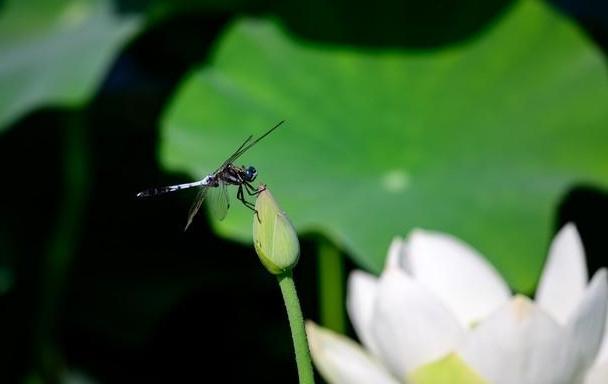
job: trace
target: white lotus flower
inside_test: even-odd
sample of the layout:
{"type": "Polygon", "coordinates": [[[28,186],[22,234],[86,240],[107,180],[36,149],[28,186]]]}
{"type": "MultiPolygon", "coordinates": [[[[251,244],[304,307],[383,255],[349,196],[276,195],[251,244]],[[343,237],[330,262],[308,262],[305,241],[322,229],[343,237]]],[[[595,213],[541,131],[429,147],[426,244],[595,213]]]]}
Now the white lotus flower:
{"type": "Polygon", "coordinates": [[[608,302],[608,282],[606,269],[599,270],[588,283],[584,250],[575,226],[569,223],[558,233],[551,246],[534,301],[520,295],[512,296],[508,286],[492,266],[473,249],[457,239],[444,234],[420,230],[413,231],[407,240],[395,239],[390,248],[385,270],[379,278],[358,270],[351,274],[348,285],[347,310],[363,347],[345,337],[308,322],[307,328],[313,358],[318,369],[329,383],[337,384],[421,382],[419,373],[439,362],[461,362],[469,378],[457,380],[450,376],[450,381],[459,383],[482,382],[501,384],[608,383],[608,333],[604,335],[608,302]]]}

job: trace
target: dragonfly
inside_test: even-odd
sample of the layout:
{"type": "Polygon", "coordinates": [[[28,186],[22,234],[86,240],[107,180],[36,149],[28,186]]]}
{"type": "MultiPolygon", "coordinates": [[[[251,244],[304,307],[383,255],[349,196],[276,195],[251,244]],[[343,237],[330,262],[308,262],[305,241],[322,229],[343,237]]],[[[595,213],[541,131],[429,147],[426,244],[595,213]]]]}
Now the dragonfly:
{"type": "Polygon", "coordinates": [[[200,187],[189,211],[186,225],[184,230],[187,230],[203,203],[207,198],[210,211],[215,218],[222,220],[226,217],[230,204],[226,186],[232,185],[237,186],[237,199],[246,207],[252,210],[257,214],[254,204],[245,198],[245,192],[250,196],[255,196],[261,192],[264,188],[255,188],[252,184],[257,176],[257,170],[252,166],[235,166],[234,162],[246,152],[285,122],[281,121],[256,139],[251,135],[213,172],[202,179],[194,182],[151,188],[137,193],[136,197],[149,197],[191,188],[200,187]]]}

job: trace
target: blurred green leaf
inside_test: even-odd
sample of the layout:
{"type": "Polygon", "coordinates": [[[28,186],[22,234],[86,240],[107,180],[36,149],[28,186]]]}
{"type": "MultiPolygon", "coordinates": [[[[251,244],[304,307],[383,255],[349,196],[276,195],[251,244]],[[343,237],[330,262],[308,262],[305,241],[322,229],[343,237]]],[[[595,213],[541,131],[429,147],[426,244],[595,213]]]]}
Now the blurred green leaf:
{"type": "Polygon", "coordinates": [[[435,0],[431,2],[419,1],[385,0],[376,0],[371,7],[369,2],[359,2],[347,0],[310,0],[306,1],[290,0],[276,1],[271,8],[288,30],[298,36],[310,40],[347,44],[352,46],[379,47],[436,47],[468,39],[491,22],[497,16],[507,9],[514,0],[435,0]]]}
{"type": "MultiPolygon", "coordinates": [[[[553,209],[568,187],[578,182],[607,184],[608,178],[608,80],[602,56],[574,26],[539,1],[521,1],[492,28],[468,44],[436,51],[364,51],[332,46],[319,46],[290,39],[274,22],[246,19],[232,26],[219,43],[211,66],[192,74],[179,91],[164,120],[161,158],[168,169],[185,170],[200,178],[217,167],[249,133],[259,134],[283,118],[288,122],[239,160],[259,167],[260,181],[268,184],[300,231],[322,231],[348,250],[361,266],[376,272],[381,270],[390,239],[418,227],[445,231],[462,238],[488,256],[516,289],[527,292],[533,288],[547,250],[553,209]]],[[[250,241],[251,211],[234,206],[225,221],[215,224],[219,232],[231,238],[250,241]]]]}
{"type": "Polygon", "coordinates": [[[107,0],[61,0],[57,1],[39,0],[8,0],[0,10],[0,95],[0,132],[15,120],[32,109],[44,105],[72,105],[82,103],[92,95],[121,46],[134,34],[140,24],[135,16],[118,16],[113,12],[111,3],[107,0]]]}
{"type": "Polygon", "coordinates": [[[514,0],[436,0],[432,2],[389,0],[376,0],[372,8],[368,2],[355,2],[348,0],[309,0],[305,1],[295,0],[269,1],[265,0],[126,0],[127,4],[131,3],[133,8],[141,10],[147,9],[149,19],[169,17],[177,12],[229,12],[243,14],[270,14],[277,17],[289,31],[303,39],[368,47],[434,47],[453,43],[467,39],[486,26],[499,14],[505,11],[514,0]]]}

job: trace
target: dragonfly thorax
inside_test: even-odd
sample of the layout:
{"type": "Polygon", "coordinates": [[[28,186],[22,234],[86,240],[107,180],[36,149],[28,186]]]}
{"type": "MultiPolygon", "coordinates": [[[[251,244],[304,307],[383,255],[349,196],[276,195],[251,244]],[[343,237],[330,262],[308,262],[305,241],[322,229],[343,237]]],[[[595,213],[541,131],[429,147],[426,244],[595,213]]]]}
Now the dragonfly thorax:
{"type": "Polygon", "coordinates": [[[245,171],[245,175],[246,181],[250,182],[254,181],[257,176],[257,170],[252,166],[248,166],[245,171]]]}

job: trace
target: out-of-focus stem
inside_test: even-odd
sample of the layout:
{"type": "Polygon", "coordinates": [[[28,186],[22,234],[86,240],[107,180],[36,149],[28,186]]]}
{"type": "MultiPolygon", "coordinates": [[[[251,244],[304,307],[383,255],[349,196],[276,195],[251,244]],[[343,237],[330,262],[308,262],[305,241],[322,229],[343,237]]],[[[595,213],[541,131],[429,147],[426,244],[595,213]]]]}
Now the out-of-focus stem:
{"type": "Polygon", "coordinates": [[[36,369],[45,381],[50,382],[55,379],[57,365],[55,349],[52,334],[58,306],[65,287],[66,276],[75,252],[87,199],[89,183],[89,168],[88,149],[85,125],[83,121],[85,114],[81,111],[69,111],[63,127],[63,179],[59,209],[56,222],[50,235],[47,251],[42,264],[39,306],[36,314],[35,339],[34,352],[36,357],[34,362],[36,369]]]}
{"type": "Polygon", "coordinates": [[[343,285],[344,277],[344,265],[343,258],[339,250],[330,242],[322,238],[319,243],[318,256],[319,306],[320,304],[320,323],[325,327],[333,330],[341,334],[346,334],[346,326],[344,304],[344,289],[343,285]]]}

